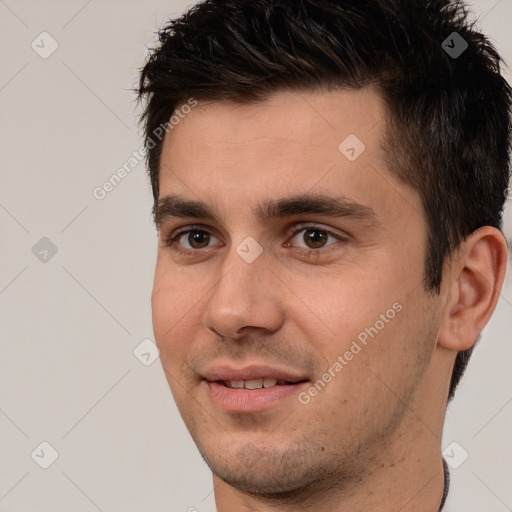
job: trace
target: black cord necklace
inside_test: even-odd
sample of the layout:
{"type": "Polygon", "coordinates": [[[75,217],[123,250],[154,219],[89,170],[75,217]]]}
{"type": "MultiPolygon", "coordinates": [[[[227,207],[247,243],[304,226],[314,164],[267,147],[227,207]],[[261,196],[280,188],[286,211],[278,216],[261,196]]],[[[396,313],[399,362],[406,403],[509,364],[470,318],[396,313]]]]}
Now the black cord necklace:
{"type": "Polygon", "coordinates": [[[444,505],[448,494],[450,481],[450,476],[448,466],[446,462],[443,457],[442,461],[443,463],[444,483],[444,487],[442,499],[439,510],[439,512],[441,512],[442,509],[444,505]]]}

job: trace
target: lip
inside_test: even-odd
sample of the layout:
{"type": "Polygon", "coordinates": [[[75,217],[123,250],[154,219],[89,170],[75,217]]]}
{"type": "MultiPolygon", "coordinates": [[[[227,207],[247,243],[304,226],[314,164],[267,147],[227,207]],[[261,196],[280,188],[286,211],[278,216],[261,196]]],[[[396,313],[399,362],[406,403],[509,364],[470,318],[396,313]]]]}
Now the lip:
{"type": "Polygon", "coordinates": [[[309,379],[290,370],[266,365],[253,365],[240,368],[234,368],[228,365],[211,366],[203,372],[204,383],[207,387],[207,393],[212,403],[224,411],[231,413],[252,413],[261,412],[279,406],[283,406],[286,400],[297,397],[298,393],[309,385],[309,379]],[[219,381],[264,379],[265,378],[272,378],[283,381],[287,381],[289,384],[276,385],[271,387],[251,390],[229,388],[219,381]]]}
{"type": "Polygon", "coordinates": [[[210,382],[233,380],[250,380],[268,378],[272,378],[289,382],[297,383],[308,379],[304,375],[300,375],[292,371],[287,369],[264,365],[253,365],[240,368],[234,368],[228,365],[218,365],[207,368],[202,374],[203,378],[210,382]]]}
{"type": "MultiPolygon", "coordinates": [[[[277,407],[282,407],[285,401],[297,396],[299,393],[309,385],[309,381],[302,381],[294,384],[278,385],[268,388],[263,388],[252,390],[227,388],[223,383],[216,382],[204,381],[208,388],[208,394],[211,401],[218,407],[224,411],[230,413],[253,413],[260,412],[277,407]]],[[[297,400],[294,401],[298,404],[297,400]]]]}

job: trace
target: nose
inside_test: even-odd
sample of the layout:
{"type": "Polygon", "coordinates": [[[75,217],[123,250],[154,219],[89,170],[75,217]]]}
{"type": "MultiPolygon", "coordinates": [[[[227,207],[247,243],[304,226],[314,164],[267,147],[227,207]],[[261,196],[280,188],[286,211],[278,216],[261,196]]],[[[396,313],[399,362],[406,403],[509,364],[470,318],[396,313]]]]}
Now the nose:
{"type": "Polygon", "coordinates": [[[279,298],[280,283],[273,272],[268,268],[268,262],[263,252],[254,262],[247,263],[233,248],[220,267],[219,280],[212,290],[202,320],[204,327],[211,332],[224,338],[239,339],[249,330],[255,329],[264,332],[275,332],[280,328],[284,320],[284,312],[283,305],[279,298]]]}

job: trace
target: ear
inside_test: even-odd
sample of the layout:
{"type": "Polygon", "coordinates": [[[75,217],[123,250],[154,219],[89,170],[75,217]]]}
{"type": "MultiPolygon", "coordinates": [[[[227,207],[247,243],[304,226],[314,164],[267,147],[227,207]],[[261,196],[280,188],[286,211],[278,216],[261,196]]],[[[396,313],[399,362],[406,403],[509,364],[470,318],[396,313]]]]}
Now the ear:
{"type": "Polygon", "coordinates": [[[489,320],[495,308],[502,288],[506,270],[507,260],[507,245],[503,234],[497,229],[486,225],[472,233],[454,254],[445,276],[449,287],[443,315],[443,321],[438,340],[438,344],[446,348],[457,351],[463,351],[473,346],[478,336],[489,320]]]}

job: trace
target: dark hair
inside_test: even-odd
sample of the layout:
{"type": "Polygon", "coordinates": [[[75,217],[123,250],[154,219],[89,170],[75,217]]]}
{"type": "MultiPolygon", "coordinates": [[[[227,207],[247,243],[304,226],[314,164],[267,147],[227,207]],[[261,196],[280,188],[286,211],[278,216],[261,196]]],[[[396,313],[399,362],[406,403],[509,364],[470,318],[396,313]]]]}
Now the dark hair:
{"type": "MultiPolygon", "coordinates": [[[[426,291],[439,294],[444,262],[466,237],[481,226],[488,225],[501,229],[502,210],[506,199],[510,173],[511,117],[512,90],[500,73],[501,58],[488,39],[469,22],[467,9],[462,3],[439,0],[206,0],[194,6],[178,19],[172,20],[158,32],[160,45],[151,52],[141,72],[138,90],[139,100],[146,100],[140,122],[145,124],[148,167],[156,206],[159,192],[159,169],[162,140],[154,141],[155,130],[167,123],[177,108],[191,100],[230,100],[238,102],[261,101],[277,90],[328,90],[377,86],[386,102],[388,114],[385,144],[389,170],[420,194],[428,229],[424,277],[426,291]]],[[[457,354],[450,386],[450,400],[464,371],[472,349],[457,354]]]]}

